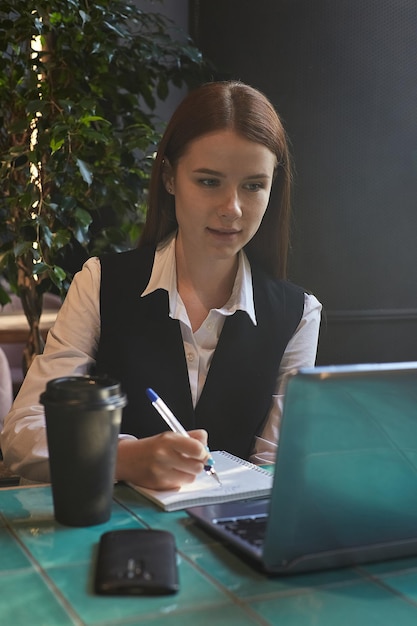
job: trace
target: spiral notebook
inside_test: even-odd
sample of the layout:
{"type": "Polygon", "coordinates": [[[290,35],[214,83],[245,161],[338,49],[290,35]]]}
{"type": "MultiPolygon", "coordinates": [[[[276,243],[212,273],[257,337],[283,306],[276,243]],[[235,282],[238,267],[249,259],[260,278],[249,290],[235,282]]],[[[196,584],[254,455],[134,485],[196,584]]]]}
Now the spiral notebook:
{"type": "Polygon", "coordinates": [[[270,496],[273,478],[270,472],[225,451],[215,451],[211,453],[215,463],[215,468],[221,482],[221,486],[210,476],[203,472],[191,484],[183,486],[179,491],[157,491],[131,484],[134,489],[157,504],[166,511],[172,511],[184,509],[191,506],[220,503],[244,499],[250,499],[270,496]]]}

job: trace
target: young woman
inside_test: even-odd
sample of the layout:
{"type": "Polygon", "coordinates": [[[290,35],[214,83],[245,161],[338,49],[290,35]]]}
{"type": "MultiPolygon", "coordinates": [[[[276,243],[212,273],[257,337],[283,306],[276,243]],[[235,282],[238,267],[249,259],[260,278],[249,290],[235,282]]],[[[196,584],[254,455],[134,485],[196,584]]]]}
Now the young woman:
{"type": "Polygon", "coordinates": [[[47,341],[44,354],[36,358],[7,417],[1,443],[5,460],[12,470],[31,480],[48,481],[49,473],[45,428],[39,397],[49,379],[71,374],[104,373],[119,380],[129,400],[123,415],[115,478],[154,488],[176,488],[195,479],[207,458],[207,440],[212,449],[224,449],[255,462],[273,462],[276,452],[285,380],[290,369],[315,364],[321,307],[317,299],[285,279],[289,235],[291,168],[285,132],[272,104],[262,93],[240,82],[213,82],[200,87],[185,98],[168,124],[155,160],[150,187],[147,221],[137,250],[89,259],[74,280],[47,341]],[[145,395],[148,387],[155,389],[190,433],[190,439],[169,431],[145,395]],[[275,200],[270,202],[272,184],[275,200]]]}

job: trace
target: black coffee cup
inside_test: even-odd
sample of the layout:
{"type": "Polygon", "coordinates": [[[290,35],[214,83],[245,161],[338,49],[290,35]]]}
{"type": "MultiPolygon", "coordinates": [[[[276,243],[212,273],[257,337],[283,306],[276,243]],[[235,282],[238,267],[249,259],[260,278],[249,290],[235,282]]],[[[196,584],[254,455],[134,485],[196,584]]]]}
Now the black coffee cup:
{"type": "Polygon", "coordinates": [[[126,404],[126,396],[121,393],[120,384],[116,381],[102,376],[70,376],[54,379],[48,382],[45,390],[40,397],[40,401],[44,406],[55,517],[58,522],[71,526],[87,526],[104,523],[110,518],[111,513],[117,446],[123,408],[126,404]]]}

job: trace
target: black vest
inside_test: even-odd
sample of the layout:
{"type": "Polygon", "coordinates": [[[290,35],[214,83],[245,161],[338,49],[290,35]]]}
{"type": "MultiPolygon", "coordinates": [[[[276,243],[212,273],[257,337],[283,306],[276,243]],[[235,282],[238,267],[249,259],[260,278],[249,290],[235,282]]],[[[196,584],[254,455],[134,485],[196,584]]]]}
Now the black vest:
{"type": "Polygon", "coordinates": [[[302,317],[304,306],[304,293],[302,289],[285,281],[274,280],[252,266],[254,297],[257,326],[254,326],[248,315],[241,311],[227,317],[216,348],[202,393],[195,409],[193,409],[185,354],[179,322],[169,317],[169,303],[167,291],[161,289],[144,297],[140,297],[149,280],[154,260],[154,248],[145,249],[101,256],[101,281],[100,300],[101,330],[96,363],[96,373],[106,374],[119,380],[128,399],[123,415],[121,432],[141,437],[151,436],[168,428],[146,397],[146,388],[152,387],[167,404],[186,429],[205,428],[209,434],[210,449],[225,449],[243,458],[248,458],[253,447],[255,435],[259,433],[268,414],[282,356],[302,317]]]}

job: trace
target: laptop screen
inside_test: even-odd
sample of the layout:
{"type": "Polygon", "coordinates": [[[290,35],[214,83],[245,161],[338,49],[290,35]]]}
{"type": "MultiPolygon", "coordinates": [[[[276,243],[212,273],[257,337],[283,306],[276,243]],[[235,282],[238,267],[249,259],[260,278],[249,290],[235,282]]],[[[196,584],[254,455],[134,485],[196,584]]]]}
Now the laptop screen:
{"type": "Polygon", "coordinates": [[[266,560],[278,536],[285,539],[279,557],[282,562],[300,559],[322,552],[344,552],[348,561],[355,553],[383,550],[377,545],[406,543],[417,536],[417,363],[367,366],[340,366],[302,370],[289,380],[286,393],[274,488],[265,548],[266,560]]]}
{"type": "Polygon", "coordinates": [[[271,573],[289,573],[323,569],[417,554],[417,363],[394,364],[319,367],[297,371],[290,377],[286,391],[272,493],[269,503],[256,500],[227,503],[192,509],[188,512],[208,529],[255,557],[253,547],[245,546],[226,535],[218,520],[268,513],[265,541],[260,554],[262,568],[271,573]]]}

